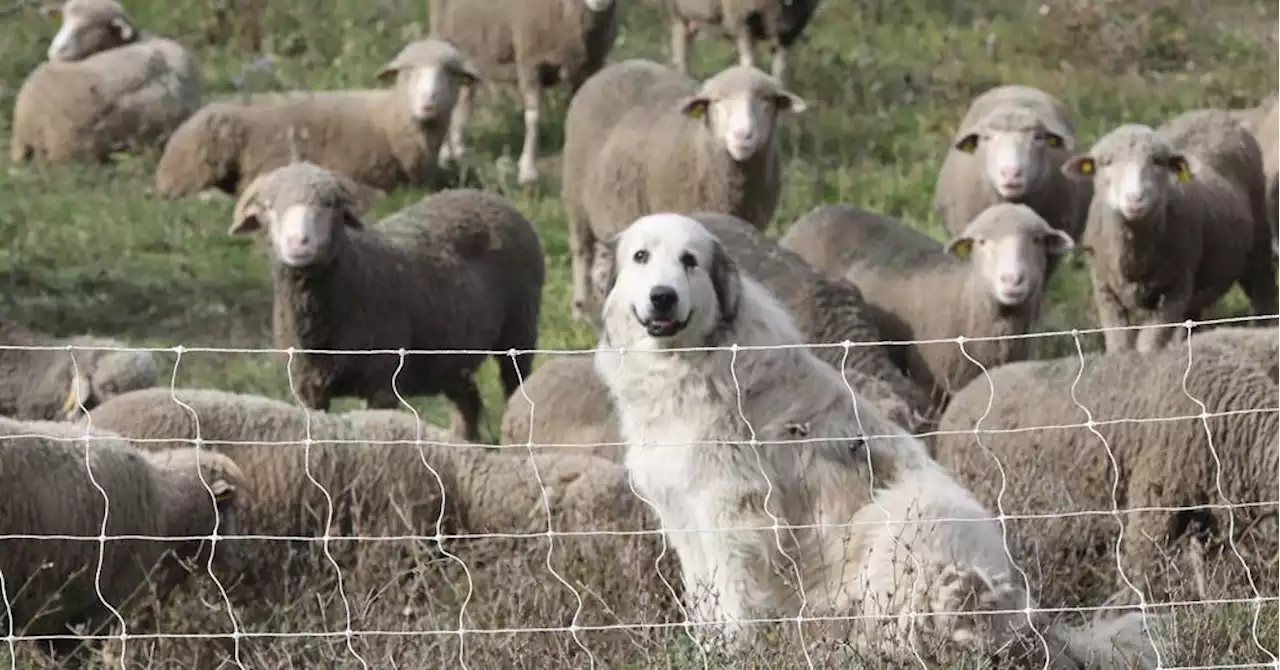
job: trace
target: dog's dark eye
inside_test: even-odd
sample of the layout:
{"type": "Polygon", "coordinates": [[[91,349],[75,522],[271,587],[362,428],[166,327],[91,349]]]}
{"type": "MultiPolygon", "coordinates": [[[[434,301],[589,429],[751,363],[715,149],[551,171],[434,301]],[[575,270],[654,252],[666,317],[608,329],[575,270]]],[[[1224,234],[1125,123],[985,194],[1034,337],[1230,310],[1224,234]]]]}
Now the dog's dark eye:
{"type": "Polygon", "coordinates": [[[697,267],[698,263],[697,259],[692,253],[685,252],[680,257],[681,264],[687,269],[693,269],[697,267]]]}
{"type": "Polygon", "coordinates": [[[636,251],[633,255],[633,261],[638,264],[642,264],[646,263],[649,258],[649,251],[642,249],[636,251]]]}

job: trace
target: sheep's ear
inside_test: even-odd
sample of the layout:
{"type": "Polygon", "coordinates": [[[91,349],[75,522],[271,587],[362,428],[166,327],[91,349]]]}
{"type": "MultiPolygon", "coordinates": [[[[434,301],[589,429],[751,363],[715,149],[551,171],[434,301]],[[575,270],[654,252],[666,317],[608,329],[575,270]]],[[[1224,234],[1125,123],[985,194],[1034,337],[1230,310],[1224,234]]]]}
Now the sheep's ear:
{"type": "Polygon", "coordinates": [[[964,153],[971,154],[975,153],[978,147],[979,141],[979,135],[975,132],[970,132],[960,137],[953,145],[955,149],[964,153]]]}
{"type": "Polygon", "coordinates": [[[619,235],[615,234],[607,240],[594,242],[593,260],[591,268],[591,281],[593,289],[601,303],[613,289],[617,277],[616,260],[616,251],[619,235]]]}
{"type": "Polygon", "coordinates": [[[1092,180],[1096,172],[1096,162],[1094,158],[1086,154],[1082,154],[1073,157],[1064,162],[1060,171],[1067,177],[1083,181],[1092,180]]]}
{"type": "Polygon", "coordinates": [[[1067,142],[1062,135],[1049,131],[1045,132],[1045,144],[1052,148],[1059,149],[1063,149],[1067,148],[1067,142]]]}
{"type": "Polygon", "coordinates": [[[779,110],[786,111],[795,114],[806,112],[808,105],[804,99],[789,91],[784,90],[775,95],[775,103],[779,110]]]}
{"type": "Polygon", "coordinates": [[[718,302],[722,322],[727,323],[733,322],[738,314],[742,291],[742,279],[736,263],[720,242],[715,244],[710,270],[712,283],[718,302]]]}
{"type": "Polygon", "coordinates": [[[1043,241],[1046,252],[1055,255],[1061,255],[1070,251],[1075,247],[1075,243],[1072,237],[1068,234],[1060,230],[1054,229],[1044,235],[1043,241]]]}
{"type": "Polygon", "coordinates": [[[218,477],[212,481],[209,485],[215,501],[220,504],[231,501],[235,496],[236,488],[233,484],[222,477],[218,477]]]}
{"type": "Polygon", "coordinates": [[[131,41],[135,38],[136,30],[134,26],[126,19],[122,17],[115,17],[108,22],[112,29],[121,40],[126,42],[131,41]]]}
{"type": "Polygon", "coordinates": [[[376,80],[386,83],[394,82],[397,75],[403,66],[399,61],[392,61],[378,70],[374,75],[376,80]]]}
{"type": "Polygon", "coordinates": [[[61,19],[63,15],[62,10],[62,5],[59,3],[47,3],[39,7],[39,12],[41,16],[50,19],[61,19]]]}
{"type": "Polygon", "coordinates": [[[229,230],[229,235],[238,235],[252,233],[262,228],[262,218],[266,213],[256,199],[248,198],[237,204],[233,217],[233,222],[229,230]]]}
{"type": "Polygon", "coordinates": [[[706,115],[709,108],[710,102],[708,98],[700,96],[692,96],[681,101],[680,106],[681,112],[688,117],[695,120],[702,120],[706,115]]]}
{"type": "Polygon", "coordinates": [[[451,70],[457,75],[463,79],[464,85],[471,86],[475,86],[483,80],[483,76],[468,59],[457,59],[451,65],[451,70]]]}
{"type": "Polygon", "coordinates": [[[973,239],[969,237],[958,237],[949,241],[945,248],[945,252],[963,260],[967,260],[970,256],[973,244],[973,239]]]}
{"type": "Polygon", "coordinates": [[[1177,182],[1181,183],[1185,183],[1192,180],[1194,171],[1191,159],[1183,154],[1173,154],[1167,159],[1166,166],[1175,177],[1177,182]]]}

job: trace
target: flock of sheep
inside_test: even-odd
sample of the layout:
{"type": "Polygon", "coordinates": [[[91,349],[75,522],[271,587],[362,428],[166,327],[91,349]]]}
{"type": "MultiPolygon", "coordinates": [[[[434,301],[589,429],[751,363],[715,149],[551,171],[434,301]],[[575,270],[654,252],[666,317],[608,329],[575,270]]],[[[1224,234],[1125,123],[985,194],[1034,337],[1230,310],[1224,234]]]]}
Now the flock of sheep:
{"type": "MultiPolygon", "coordinates": [[[[8,586],[8,624],[58,656],[78,650],[69,626],[102,629],[146,579],[163,597],[183,581],[186,560],[241,580],[233,593],[268,593],[282,566],[319,570],[294,543],[242,545],[233,536],[426,536],[448,555],[468,561],[468,535],[656,525],[628,482],[628,436],[592,357],[557,356],[532,369],[547,270],[537,228],[513,204],[490,192],[440,186],[467,152],[465,132],[475,90],[483,81],[513,81],[522,95],[525,130],[517,180],[536,182],[543,89],[569,86],[561,197],[569,220],[573,302],[552,307],[604,328],[602,310],[617,275],[619,234],[647,214],[685,212],[713,235],[735,265],[781,303],[817,359],[839,371],[858,396],[910,434],[927,434],[920,446],[993,513],[1064,516],[1013,534],[1042,553],[1077,562],[1115,549],[1125,574],[1103,590],[1158,600],[1170,587],[1160,566],[1170,551],[1250,532],[1274,518],[1277,489],[1277,334],[1274,327],[1223,327],[1186,337],[1185,320],[1196,319],[1238,284],[1258,317],[1277,313],[1277,96],[1250,110],[1190,110],[1157,127],[1123,124],[1087,148],[1078,146],[1072,110],[1048,92],[1022,85],[1000,85],[974,99],[945,154],[935,207],[950,236],[943,244],[892,217],[847,204],[822,205],[795,221],[778,242],[766,237],[785,177],[775,128],[808,104],[786,84],[788,52],[817,9],[817,0],[659,0],[671,23],[671,63],[609,59],[626,0],[430,0],[431,35],[407,45],[377,73],[382,89],[279,92],[205,102],[194,58],[177,42],[145,32],[114,0],[70,0],[55,8],[63,26],[16,97],[11,148],[14,162],[96,160],[143,147],[164,147],[155,175],[157,194],[179,198],[217,190],[236,196],[230,234],[259,234],[271,259],[275,346],[307,351],[290,356],[290,381],[305,409],[266,398],[212,390],[159,387],[155,361],[119,342],[86,336],[55,340],[5,320],[1,343],[51,348],[0,350],[0,536],[0,575],[8,586]],[[1032,360],[1049,278],[1072,250],[1086,252],[1106,350],[1060,359],[1032,360]],[[500,442],[533,450],[483,449],[476,370],[488,356],[499,365],[506,405],[500,442]],[[739,45],[740,63],[698,82],[685,72],[691,33],[721,31],[739,45]],[[374,224],[365,214],[380,194],[409,184],[439,191],[374,224]],[[404,399],[440,393],[454,409],[450,432],[422,423],[404,399]],[[1121,548],[1083,513],[1117,506],[1147,510],[1130,519],[1121,548]],[[94,536],[154,536],[101,546],[92,542],[20,539],[32,535],[94,536]],[[772,75],[755,67],[755,41],[775,42],[772,75]],[[336,397],[359,397],[367,409],[341,414],[327,412],[336,397]],[[1089,421],[1085,430],[1024,431],[1089,421]],[[1127,425],[1125,418],[1194,418],[1127,425]],[[1002,431],[974,437],[977,423],[1002,431]]],[[[637,571],[668,555],[658,533],[642,537],[637,571]]],[[[334,551],[360,566],[369,550],[353,544],[334,551]]],[[[1113,667],[1103,660],[1074,659],[1075,667],[1113,667]]]]}

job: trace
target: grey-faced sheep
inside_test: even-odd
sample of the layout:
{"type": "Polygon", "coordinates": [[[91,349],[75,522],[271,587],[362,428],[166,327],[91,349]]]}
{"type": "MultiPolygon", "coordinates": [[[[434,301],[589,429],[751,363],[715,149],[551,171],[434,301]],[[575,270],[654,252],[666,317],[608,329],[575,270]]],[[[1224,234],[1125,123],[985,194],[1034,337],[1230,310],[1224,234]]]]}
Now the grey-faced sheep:
{"type": "MultiPolygon", "coordinates": [[[[212,555],[215,565],[233,570],[238,567],[238,546],[221,539],[212,546],[201,537],[236,535],[242,471],[230,458],[205,450],[182,448],[146,453],[101,430],[89,431],[88,445],[81,439],[87,432],[67,424],[16,421],[0,418],[0,536],[58,535],[63,538],[6,537],[0,541],[0,572],[8,605],[0,619],[16,633],[29,636],[68,635],[70,625],[86,625],[91,634],[115,620],[112,608],[122,612],[150,581],[161,599],[180,584],[187,573],[179,561],[193,561],[203,566],[212,555]],[[105,542],[90,541],[102,535],[109,539],[105,542]],[[111,539],[123,535],[143,538],[111,539]]],[[[41,647],[59,657],[74,652],[82,640],[68,637],[41,640],[41,647]]]]}
{"type": "MultiPolygon", "coordinates": [[[[525,133],[518,165],[517,181],[522,185],[533,184],[539,177],[536,162],[538,152],[542,89],[566,83],[573,94],[603,66],[617,38],[617,0],[431,0],[429,7],[432,34],[457,44],[475,59],[480,69],[489,80],[515,82],[523,101],[525,133]]],[[[469,120],[475,86],[463,89],[450,124],[449,142],[440,155],[444,162],[460,159],[465,153],[465,133],[469,120]]]]}
{"type": "Polygon", "coordinates": [[[198,67],[189,53],[178,43],[140,31],[122,7],[111,0],[69,0],[54,12],[62,14],[63,23],[48,49],[48,59],[29,74],[18,92],[13,113],[11,157],[18,164],[39,156],[51,162],[78,160],[106,161],[115,152],[162,145],[169,135],[201,106],[202,88],[198,67]]]}
{"type": "MultiPolygon", "coordinates": [[[[1275,512],[1277,481],[1277,384],[1262,369],[1236,354],[1202,341],[1190,348],[1172,347],[1153,353],[1127,351],[1005,364],[957,392],[940,422],[936,448],[938,461],[956,473],[984,503],[1010,517],[1011,531],[1027,530],[1046,564],[1117,566],[1116,557],[1088,561],[1089,554],[1117,549],[1117,522],[1124,525],[1117,556],[1125,577],[1155,601],[1167,588],[1161,555],[1195,530],[1218,534],[1239,533],[1275,512]],[[1119,517],[1106,512],[1119,508],[1119,517]]],[[[1086,574],[1074,570],[1060,579],[1083,580],[1086,574]]],[[[1114,584],[1133,595],[1117,574],[1114,584]]],[[[1070,583],[1055,586],[1074,591],[1070,583]]]]}
{"type": "Polygon", "coordinates": [[[167,144],[156,170],[156,192],[164,197],[182,197],[214,188],[231,194],[260,175],[295,161],[311,161],[371,188],[386,191],[402,185],[435,186],[437,158],[460,90],[481,76],[459,49],[438,39],[412,41],[375,75],[380,81],[395,81],[394,89],[291,91],[236,101],[217,101],[205,106],[179,127],[167,144]]]}
{"type": "Polygon", "coordinates": [[[65,338],[55,338],[42,334],[9,320],[0,319],[0,345],[13,348],[0,348],[0,414],[23,420],[52,420],[72,418],[117,394],[156,384],[158,373],[154,358],[149,351],[125,351],[128,345],[114,340],[84,336],[65,338]]]}
{"type": "Polygon", "coordinates": [[[781,114],[804,112],[806,101],[782,87],[773,77],[752,68],[732,67],[701,83],[651,61],[629,60],[610,65],[591,78],[571,101],[566,117],[562,196],[568,219],[573,288],[572,316],[581,321],[588,313],[588,276],[595,241],[607,238],[638,217],[661,211],[691,212],[700,211],[730,213],[763,230],[770,222],[776,210],[783,178],[775,131],[781,114]]]}
{"type": "Polygon", "coordinates": [[[1182,114],[1156,129],[1140,124],[1124,124],[1099,140],[1088,152],[1071,158],[1061,168],[1066,175],[1095,182],[1084,241],[1091,254],[1090,269],[1095,301],[1108,352],[1129,348],[1150,352],[1185,334],[1184,328],[1153,326],[1196,318],[1238,282],[1245,291],[1257,316],[1277,312],[1277,277],[1271,254],[1272,229],[1267,221],[1261,155],[1256,139],[1224,110],[1199,110],[1182,114]],[[1149,326],[1139,331],[1124,326],[1149,326]]]}
{"type": "MultiPolygon", "coordinates": [[[[896,231],[901,225],[900,219],[849,204],[836,203],[818,206],[793,222],[778,241],[780,247],[794,252],[814,267],[834,277],[842,277],[862,254],[858,246],[867,242],[869,235],[874,243],[881,240],[876,234],[896,231]]],[[[927,235],[904,235],[894,235],[894,251],[897,262],[904,265],[934,256],[939,248],[938,242],[927,235]]]]}
{"type": "MultiPolygon", "coordinates": [[[[524,448],[498,450],[460,442],[440,428],[421,423],[405,411],[367,410],[338,414],[313,412],[269,398],[211,390],[153,388],[119,396],[91,411],[92,425],[109,428],[146,446],[197,439],[235,459],[243,468],[252,505],[243,512],[244,534],[316,538],[328,531],[336,540],[330,549],[340,565],[376,570],[383,566],[403,571],[403,556],[372,564],[389,541],[347,542],[341,538],[413,538],[435,550],[438,531],[447,550],[473,570],[523,561],[533,564],[529,577],[564,599],[570,593],[546,571],[548,522],[558,532],[601,531],[555,538],[557,568],[566,578],[588,584],[600,579],[599,562],[564,567],[575,551],[596,552],[630,582],[631,590],[614,587],[611,593],[593,592],[617,609],[666,592],[660,584],[636,590],[641,579],[653,580],[661,543],[657,533],[627,537],[609,536],[610,531],[632,532],[657,528],[644,503],[632,494],[624,467],[587,454],[530,452],[524,448]]],[[[254,583],[268,587],[279,580],[282,568],[332,570],[322,558],[309,567],[293,542],[261,542],[244,574],[254,583]]],[[[472,609],[495,587],[505,590],[494,599],[509,602],[509,576],[495,584],[477,577],[472,609]]]]}
{"type": "Polygon", "coordinates": [[[1030,357],[1031,340],[1018,336],[1032,332],[1038,323],[1046,290],[1048,263],[1075,247],[1069,234],[1051,227],[1030,206],[1000,202],[982,211],[971,223],[945,245],[904,224],[890,220],[850,219],[849,250],[854,259],[845,276],[859,288],[870,306],[879,332],[888,341],[938,340],[963,336],[969,338],[1006,337],[1010,338],[966,342],[963,347],[955,343],[910,343],[901,350],[903,367],[916,382],[931,393],[936,406],[943,406],[948,396],[989,367],[1030,357]],[[932,253],[924,254],[923,249],[932,244],[932,253]]]}
{"type": "MultiPolygon", "coordinates": [[[[988,90],[972,101],[949,148],[937,180],[934,204],[938,217],[951,235],[956,235],[988,206],[1002,202],[1027,204],[1052,226],[1079,241],[1083,232],[1091,194],[1089,183],[1068,179],[1060,168],[1071,157],[1076,145],[1076,131],[1072,113],[1059,99],[1037,88],[1020,85],[1002,85],[988,90]]],[[[1058,258],[1050,259],[1050,275],[1056,267],[1058,258]]]]}
{"type": "MultiPolygon", "coordinates": [[[[871,307],[857,287],[845,279],[829,277],[810,266],[794,253],[784,249],[746,222],[732,215],[703,212],[691,216],[718,238],[737,263],[779,298],[810,343],[830,345],[813,349],[815,356],[844,373],[851,384],[867,379],[876,380],[874,396],[885,412],[897,408],[899,413],[889,417],[911,433],[927,431],[935,419],[928,394],[904,375],[886,348],[877,343],[885,339],[878,330],[871,307]],[[846,340],[854,344],[846,350],[838,345],[846,340]]],[[[614,237],[597,243],[594,263],[591,272],[593,304],[600,305],[612,280],[614,237]]]]}
{"type": "Polygon", "coordinates": [[[1224,347],[1230,350],[1234,350],[1261,367],[1271,378],[1280,380],[1280,332],[1274,327],[1264,327],[1233,325],[1225,325],[1202,331],[1195,331],[1191,337],[1193,351],[1196,343],[1204,343],[1224,347]]]}
{"type": "Polygon", "coordinates": [[[772,41],[773,57],[771,72],[780,82],[786,80],[791,50],[809,23],[819,4],[819,0],[654,0],[664,9],[671,33],[670,53],[672,65],[682,73],[688,74],[688,51],[699,29],[705,28],[721,33],[734,41],[738,52],[740,66],[755,67],[755,49],[758,41],[772,41]]]}
{"type": "Polygon", "coordinates": [[[533,225],[513,206],[498,196],[470,189],[438,192],[368,228],[353,210],[351,194],[332,173],[311,163],[295,163],[262,175],[245,190],[236,205],[231,234],[245,234],[265,229],[274,280],[273,335],[278,348],[343,350],[338,354],[301,353],[291,363],[298,396],[307,407],[326,410],[334,396],[359,396],[371,408],[396,408],[402,397],[443,393],[453,405],[453,428],[467,440],[477,440],[483,404],[473,374],[487,356],[482,353],[431,353],[437,350],[490,350],[498,365],[507,397],[531,371],[545,271],[541,244],[533,225]],[[361,349],[428,350],[418,354],[360,354],[361,349]]]}

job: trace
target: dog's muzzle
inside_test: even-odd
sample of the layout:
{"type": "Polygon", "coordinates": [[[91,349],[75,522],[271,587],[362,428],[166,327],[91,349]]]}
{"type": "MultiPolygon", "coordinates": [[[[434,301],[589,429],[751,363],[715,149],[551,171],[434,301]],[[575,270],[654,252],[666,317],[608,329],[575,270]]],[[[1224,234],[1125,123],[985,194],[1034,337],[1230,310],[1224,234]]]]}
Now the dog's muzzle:
{"type": "Polygon", "coordinates": [[[649,297],[650,303],[650,316],[642,319],[633,304],[633,313],[637,319],[645,328],[648,335],[652,337],[670,337],[684,329],[689,323],[692,316],[692,310],[684,320],[680,320],[673,315],[679,303],[679,297],[675,290],[668,286],[659,285],[651,288],[649,297]]]}

